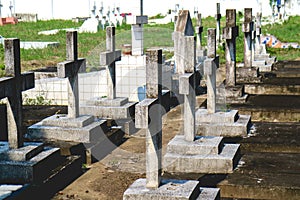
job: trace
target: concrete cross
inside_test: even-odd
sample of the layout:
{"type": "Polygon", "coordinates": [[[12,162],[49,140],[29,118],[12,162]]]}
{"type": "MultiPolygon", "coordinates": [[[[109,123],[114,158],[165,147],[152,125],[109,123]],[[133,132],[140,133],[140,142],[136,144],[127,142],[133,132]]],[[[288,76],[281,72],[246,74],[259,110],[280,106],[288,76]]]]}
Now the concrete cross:
{"type": "Polygon", "coordinates": [[[217,13],[215,16],[216,22],[216,37],[217,41],[216,45],[218,45],[219,44],[221,40],[221,36],[220,33],[221,27],[220,23],[221,17],[220,7],[220,3],[216,3],[216,7],[217,13]]]}
{"type": "Polygon", "coordinates": [[[261,52],[261,40],[260,42],[261,38],[261,20],[262,14],[261,12],[257,12],[256,19],[256,39],[255,44],[256,42],[255,51],[256,54],[260,54],[261,52]]]}
{"type": "Polygon", "coordinates": [[[77,118],[79,115],[79,97],[78,78],[78,74],[79,70],[84,72],[86,65],[86,60],[82,58],[78,58],[77,36],[77,31],[69,31],[67,32],[66,41],[66,45],[67,61],[62,62],[57,64],[58,77],[63,78],[68,78],[68,83],[67,81],[68,89],[68,117],[71,118],[77,118]]]}
{"type": "Polygon", "coordinates": [[[34,73],[25,73],[21,74],[20,55],[20,39],[5,39],[4,43],[5,49],[5,70],[8,77],[4,77],[0,78],[0,99],[7,98],[6,105],[7,103],[7,110],[8,132],[8,139],[10,149],[15,149],[19,148],[23,146],[22,121],[22,96],[21,92],[30,89],[34,87],[34,73]]]}
{"type": "Polygon", "coordinates": [[[135,114],[135,120],[136,128],[142,128],[146,133],[146,187],[150,189],[157,189],[160,185],[162,169],[162,108],[161,104],[162,88],[161,82],[162,82],[162,49],[150,49],[146,51],[146,88],[147,92],[146,95],[146,99],[136,105],[135,114]]]}
{"type": "Polygon", "coordinates": [[[252,20],[252,8],[245,8],[244,11],[244,22],[242,28],[243,33],[244,31],[244,67],[252,67],[252,42],[253,26],[254,24],[252,20]]]}
{"type": "Polygon", "coordinates": [[[196,76],[195,72],[196,58],[196,37],[194,36],[186,36],[186,40],[190,41],[186,44],[190,45],[185,47],[190,50],[190,55],[187,55],[189,56],[182,58],[187,61],[186,62],[191,64],[184,66],[184,74],[180,75],[179,78],[179,93],[183,95],[184,97],[184,136],[186,141],[194,141],[196,133],[195,128],[195,107],[196,95],[195,91],[196,85],[196,76]]]}
{"type": "Polygon", "coordinates": [[[107,76],[107,90],[108,90],[107,94],[107,98],[110,99],[115,99],[116,97],[116,88],[115,90],[116,84],[116,77],[115,66],[115,62],[121,60],[121,50],[116,50],[115,47],[115,27],[109,25],[106,29],[106,52],[101,53],[100,56],[100,65],[104,65],[106,66],[107,76]]]}
{"type": "Polygon", "coordinates": [[[189,11],[187,10],[180,10],[176,24],[175,32],[173,33],[174,47],[175,58],[176,68],[176,73],[179,74],[184,74],[186,69],[189,68],[189,72],[193,72],[195,65],[194,66],[195,63],[194,58],[195,60],[195,55],[194,48],[189,48],[194,45],[195,45],[194,40],[194,31],[192,22],[189,11]]]}
{"type": "Polygon", "coordinates": [[[238,36],[238,31],[239,29],[237,25],[236,27],[236,10],[234,9],[227,9],[226,12],[226,26],[223,30],[223,37],[226,41],[225,46],[226,69],[226,85],[229,86],[235,86],[236,84],[236,39],[238,36]]]}
{"type": "Polygon", "coordinates": [[[219,56],[216,56],[216,29],[208,29],[207,49],[208,49],[207,53],[207,57],[208,57],[204,62],[204,73],[207,77],[207,109],[208,113],[215,113],[216,111],[216,71],[219,66],[219,56]]]}
{"type": "Polygon", "coordinates": [[[196,40],[197,42],[196,47],[201,50],[202,48],[202,36],[203,28],[202,24],[201,13],[198,13],[197,16],[197,25],[195,29],[196,29],[195,31],[197,36],[197,40],[196,40]]]}

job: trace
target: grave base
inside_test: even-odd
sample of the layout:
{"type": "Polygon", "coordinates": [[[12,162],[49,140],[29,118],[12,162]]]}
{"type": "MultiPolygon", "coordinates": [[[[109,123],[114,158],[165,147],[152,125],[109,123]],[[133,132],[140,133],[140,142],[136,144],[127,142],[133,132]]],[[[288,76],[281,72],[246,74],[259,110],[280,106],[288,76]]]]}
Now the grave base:
{"type": "Polygon", "coordinates": [[[263,77],[259,76],[258,68],[256,67],[245,67],[241,66],[236,68],[236,82],[239,83],[261,83],[263,77]]]}
{"type": "Polygon", "coordinates": [[[101,118],[108,119],[125,119],[132,118],[133,115],[134,117],[134,111],[136,102],[128,102],[128,98],[118,98],[110,100],[105,98],[99,98],[90,100],[86,104],[80,105],[80,114],[84,114],[91,115],[101,118]]]}
{"type": "Polygon", "coordinates": [[[60,154],[60,149],[58,148],[44,147],[42,143],[24,143],[23,147],[16,149],[9,149],[8,142],[0,142],[0,183],[11,184],[17,183],[18,184],[41,181],[47,177],[53,169],[57,166],[61,159],[60,154]]]}
{"type": "Polygon", "coordinates": [[[300,85],[283,85],[261,84],[246,84],[245,87],[245,92],[249,94],[260,95],[300,95],[300,85]]]}
{"type": "Polygon", "coordinates": [[[25,137],[32,140],[57,140],[77,142],[82,142],[87,143],[97,141],[108,131],[106,120],[98,120],[94,121],[94,117],[86,116],[81,116],[77,118],[69,118],[64,115],[54,115],[43,120],[29,127],[27,133],[25,137]]]}
{"type": "Polygon", "coordinates": [[[273,64],[267,64],[265,60],[256,60],[252,62],[252,66],[254,67],[258,67],[260,73],[261,72],[271,72],[272,70],[273,64]]]}
{"type": "Polygon", "coordinates": [[[25,185],[12,185],[2,184],[4,185],[0,185],[0,199],[5,199],[16,194],[17,193],[25,187],[27,186],[25,185]]]}
{"type": "Polygon", "coordinates": [[[172,173],[172,172],[193,173],[219,173],[221,174],[232,173],[234,169],[238,162],[239,156],[239,144],[223,144],[223,137],[209,137],[211,136],[203,137],[196,137],[195,141],[189,142],[185,140],[183,135],[177,135],[169,142],[167,152],[164,157],[164,161],[165,171],[172,173]]]}
{"type": "Polygon", "coordinates": [[[220,199],[220,193],[219,189],[215,188],[203,188],[199,186],[199,181],[174,180],[163,180],[161,186],[157,189],[153,190],[146,188],[146,179],[138,179],[126,190],[123,196],[123,200],[149,200],[153,199],[168,200],[196,200],[205,199],[209,200],[220,199]]]}
{"type": "MultiPolygon", "coordinates": [[[[212,113],[214,114],[208,114],[205,110],[207,109],[198,109],[196,112],[196,116],[197,134],[203,136],[213,136],[234,137],[245,137],[247,136],[250,129],[251,123],[251,116],[247,115],[238,115],[236,112],[236,115],[232,115],[232,118],[233,116],[235,120],[233,123],[232,119],[230,123],[228,119],[225,118],[229,115],[223,114],[224,112],[219,113],[221,114],[212,113]]],[[[233,111],[228,112],[232,114],[233,111]]]]}
{"type": "Polygon", "coordinates": [[[242,85],[238,85],[236,86],[232,86],[218,87],[217,90],[217,96],[216,101],[218,104],[222,104],[224,105],[224,109],[226,109],[226,104],[231,103],[244,103],[247,101],[248,95],[244,93],[244,86],[242,85]]]}

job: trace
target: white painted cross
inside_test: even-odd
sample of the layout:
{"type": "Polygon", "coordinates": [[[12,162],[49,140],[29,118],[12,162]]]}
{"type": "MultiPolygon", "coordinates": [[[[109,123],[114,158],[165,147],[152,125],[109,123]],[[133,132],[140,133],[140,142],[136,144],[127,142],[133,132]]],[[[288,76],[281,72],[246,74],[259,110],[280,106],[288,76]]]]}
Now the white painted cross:
{"type": "Polygon", "coordinates": [[[86,66],[86,60],[82,58],[78,58],[77,36],[77,31],[69,31],[68,33],[67,31],[66,41],[67,61],[62,62],[57,64],[58,77],[63,78],[68,78],[68,83],[67,81],[68,89],[68,117],[71,118],[77,118],[79,115],[79,101],[78,74],[79,70],[84,71],[86,66]]]}
{"type": "Polygon", "coordinates": [[[107,99],[115,99],[116,97],[116,77],[115,66],[115,62],[121,60],[121,50],[116,50],[115,47],[115,27],[109,25],[106,29],[106,52],[101,53],[100,56],[100,65],[104,66],[105,65],[106,66],[107,76],[107,99]]]}
{"type": "Polygon", "coordinates": [[[8,77],[4,77],[0,78],[0,99],[7,98],[6,105],[7,103],[7,110],[8,132],[8,139],[10,149],[15,149],[19,148],[23,146],[22,121],[22,96],[21,92],[30,89],[34,87],[34,73],[25,73],[21,74],[20,53],[20,39],[5,39],[4,43],[5,49],[5,70],[8,77]]]}

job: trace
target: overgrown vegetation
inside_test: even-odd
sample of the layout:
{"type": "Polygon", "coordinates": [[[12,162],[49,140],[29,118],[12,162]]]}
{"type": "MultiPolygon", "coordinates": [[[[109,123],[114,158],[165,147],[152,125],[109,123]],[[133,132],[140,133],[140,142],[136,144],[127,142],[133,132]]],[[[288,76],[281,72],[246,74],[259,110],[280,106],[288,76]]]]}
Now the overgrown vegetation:
{"type": "MultiPolygon", "coordinates": [[[[21,57],[22,71],[40,68],[48,66],[56,66],[57,63],[65,60],[66,51],[65,48],[65,31],[61,31],[57,34],[53,35],[39,35],[38,32],[46,30],[57,29],[80,27],[82,23],[76,23],[69,20],[50,20],[48,21],[39,21],[36,23],[28,23],[22,22],[18,24],[2,26],[0,34],[1,35],[6,38],[18,38],[22,41],[56,41],[60,43],[59,47],[55,48],[37,49],[33,49],[27,50],[21,49],[21,57]]],[[[78,39],[79,57],[87,58],[87,61],[92,65],[97,65],[99,61],[99,52],[105,50],[105,31],[100,31],[94,34],[90,33],[80,33],[78,39]]],[[[172,33],[174,29],[174,24],[172,23],[162,25],[145,25],[144,36],[144,48],[157,47],[167,48],[174,46],[172,39],[172,33]]],[[[300,43],[300,16],[290,17],[290,19],[282,24],[267,25],[262,28],[263,34],[269,33],[275,35],[280,40],[284,42],[295,42],[300,43]]],[[[274,49],[268,48],[268,52],[275,56],[280,60],[292,60],[300,58],[300,49],[274,49]]],[[[123,25],[117,28],[117,34],[116,38],[117,44],[117,48],[122,48],[122,44],[131,44],[131,36],[130,25],[123,25]]],[[[237,39],[237,62],[243,62],[243,34],[241,30],[241,24],[240,20],[244,15],[237,13],[237,24],[240,28],[239,36],[237,39]]],[[[214,17],[206,17],[202,22],[204,29],[202,37],[202,45],[206,45],[207,35],[207,29],[216,27],[216,22],[214,17]]],[[[4,67],[4,52],[3,47],[0,43],[0,77],[4,67]]],[[[221,59],[221,63],[225,63],[224,56],[224,47],[219,47],[218,52],[221,59]]],[[[223,16],[221,20],[221,27],[225,27],[225,17],[223,16]]],[[[173,55],[169,51],[165,51],[167,58],[171,57],[173,55]]],[[[195,26],[196,22],[197,21],[193,20],[195,26]]]]}

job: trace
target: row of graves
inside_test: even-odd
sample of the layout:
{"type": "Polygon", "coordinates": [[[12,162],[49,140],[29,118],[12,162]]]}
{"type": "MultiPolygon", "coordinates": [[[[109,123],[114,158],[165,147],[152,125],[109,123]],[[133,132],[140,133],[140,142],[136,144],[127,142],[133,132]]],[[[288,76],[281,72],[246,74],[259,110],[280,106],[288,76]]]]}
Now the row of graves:
{"type": "MultiPolygon", "coordinates": [[[[226,80],[219,85],[216,80],[219,66],[219,57],[216,52],[218,37],[218,30],[210,27],[207,32],[207,48],[201,46],[201,36],[203,29],[199,14],[195,37],[189,11],[183,10],[179,12],[173,36],[174,42],[176,72],[172,77],[173,91],[162,91],[162,49],[148,49],[143,56],[142,34],[143,24],[147,22],[147,16],[136,16],[136,26],[131,29],[137,36],[133,54],[145,57],[146,71],[146,98],[140,102],[129,102],[128,98],[116,97],[116,61],[120,60],[121,52],[115,48],[115,27],[106,27],[106,51],[100,54],[100,64],[106,66],[107,76],[107,97],[96,97],[79,106],[78,72],[85,69],[85,59],[78,58],[77,31],[67,32],[67,61],[57,64],[58,77],[67,79],[68,95],[68,114],[55,114],[29,127],[26,132],[22,132],[22,92],[34,87],[34,73],[21,74],[19,39],[5,39],[5,58],[6,76],[0,79],[0,97],[6,105],[8,141],[0,143],[0,198],[32,198],[38,194],[31,191],[43,191],[41,198],[53,194],[63,188],[80,175],[82,164],[99,154],[103,154],[105,144],[110,142],[109,134],[120,131],[121,127],[113,126],[113,120],[121,120],[122,128],[131,129],[132,125],[144,133],[146,145],[146,178],[136,180],[124,193],[123,199],[203,199],[242,198],[262,199],[287,197],[296,199],[300,197],[299,182],[288,180],[300,176],[296,169],[299,168],[299,140],[289,132],[275,138],[279,141],[262,150],[258,140],[267,143],[272,139],[273,128],[283,130],[290,126],[299,131],[299,124],[279,125],[275,124],[261,124],[253,137],[249,137],[250,129],[254,129],[250,114],[242,114],[236,109],[220,109],[219,105],[225,102],[236,108],[241,108],[246,112],[245,107],[252,109],[251,114],[255,113],[255,104],[251,103],[252,99],[263,98],[269,102],[277,98],[296,102],[293,117],[299,120],[299,66],[295,64],[278,62],[267,54],[264,46],[258,42],[252,43],[260,37],[259,14],[257,18],[257,29],[254,29],[251,9],[245,9],[245,17],[242,29],[244,33],[244,66],[237,67],[235,55],[236,49],[236,38],[239,32],[236,22],[236,10],[226,10],[226,27],[224,27],[222,36],[225,40],[226,54],[226,80]],[[172,97],[183,103],[183,132],[171,139],[167,145],[167,151],[163,156],[162,149],[162,118],[174,105],[170,104],[172,97]],[[191,173],[211,175],[211,180],[219,174],[230,174],[216,184],[205,184],[205,179],[201,181],[197,179],[191,180],[164,179],[161,171],[187,174],[191,173]],[[198,108],[196,101],[196,93],[200,78],[205,78],[207,90],[207,102],[198,108]],[[289,154],[282,154],[283,147],[276,149],[282,137],[286,137],[283,146],[290,145],[289,154]],[[275,170],[279,178],[286,178],[269,184],[274,173],[270,173],[270,168],[275,170]],[[84,144],[81,153],[70,151],[79,144],[84,144]],[[267,125],[269,132],[260,133],[259,128],[267,125]],[[66,143],[70,154],[61,153],[66,143]],[[260,186],[255,186],[252,180],[259,181],[260,186]],[[254,174],[261,175],[252,179],[254,174]],[[279,170],[282,164],[285,169],[279,170]],[[275,85],[273,81],[280,82],[275,85]],[[275,153],[279,158],[274,158],[275,153]],[[256,152],[260,152],[257,157],[256,152]]],[[[275,113],[284,113],[285,118],[289,117],[289,111],[279,111],[275,109],[275,113]]],[[[266,112],[271,112],[266,105],[266,112]]]]}

